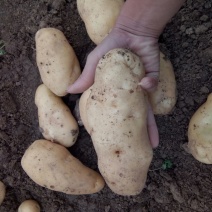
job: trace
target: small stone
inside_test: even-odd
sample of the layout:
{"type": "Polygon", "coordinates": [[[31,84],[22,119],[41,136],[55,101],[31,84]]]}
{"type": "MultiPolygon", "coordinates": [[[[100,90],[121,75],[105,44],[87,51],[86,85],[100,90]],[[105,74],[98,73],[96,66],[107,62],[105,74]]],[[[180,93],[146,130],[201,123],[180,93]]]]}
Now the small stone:
{"type": "Polygon", "coordinates": [[[180,28],[181,31],[184,32],[185,32],[186,28],[185,25],[182,25],[180,28]]]}
{"type": "Polygon", "coordinates": [[[183,203],[184,201],[184,200],[181,194],[177,185],[172,183],[171,185],[170,183],[170,192],[172,193],[173,197],[173,199],[180,203],[183,203]]]}
{"type": "Polygon", "coordinates": [[[205,32],[209,29],[204,25],[199,25],[201,26],[197,26],[195,29],[195,33],[197,34],[200,34],[205,32]]]}
{"type": "Polygon", "coordinates": [[[183,48],[187,48],[189,45],[190,44],[186,42],[185,41],[182,45],[183,48]]]}
{"type": "Polygon", "coordinates": [[[185,33],[188,35],[189,35],[193,34],[194,30],[193,32],[193,28],[189,27],[191,28],[186,29],[185,33]]]}
{"type": "Polygon", "coordinates": [[[201,87],[200,91],[202,92],[200,93],[208,94],[209,93],[209,89],[205,86],[203,86],[204,87],[201,87]]]}
{"type": "Polygon", "coordinates": [[[206,15],[204,15],[200,17],[200,20],[203,21],[207,21],[208,20],[208,16],[206,15]]]}

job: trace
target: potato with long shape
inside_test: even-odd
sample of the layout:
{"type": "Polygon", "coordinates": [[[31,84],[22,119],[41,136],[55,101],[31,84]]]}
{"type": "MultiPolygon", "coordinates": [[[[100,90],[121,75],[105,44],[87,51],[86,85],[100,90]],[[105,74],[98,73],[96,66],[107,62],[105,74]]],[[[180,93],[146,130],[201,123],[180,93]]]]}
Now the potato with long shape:
{"type": "Polygon", "coordinates": [[[70,152],[64,147],[62,145],[56,144],[46,140],[37,140],[31,144],[24,154],[22,158],[21,163],[22,167],[27,174],[34,182],[43,187],[56,191],[62,192],[68,194],[74,194],[78,195],[83,194],[90,194],[95,193],[101,190],[104,186],[104,180],[98,173],[91,169],[83,165],[79,160],[72,156],[70,152]]]}
{"type": "Polygon", "coordinates": [[[144,69],[140,61],[139,57],[127,50],[123,49],[114,49],[107,53],[99,62],[97,66],[94,83],[87,93],[85,91],[85,99],[80,100],[80,110],[82,120],[85,124],[89,134],[90,134],[98,157],[98,166],[101,173],[107,184],[112,191],[120,195],[135,195],[140,193],[144,187],[146,180],[147,174],[152,158],[153,154],[147,131],[147,98],[142,88],[138,85],[145,73],[144,69]]]}
{"type": "Polygon", "coordinates": [[[35,95],[35,103],[38,109],[39,126],[42,134],[43,135],[45,139],[58,143],[66,147],[70,147],[71,146],[76,142],[79,132],[78,124],[77,123],[70,110],[66,104],[62,101],[61,97],[56,96],[53,92],[52,92],[43,84],[41,84],[37,89],[35,95]]]}
{"type": "Polygon", "coordinates": [[[73,49],[62,32],[60,30],[53,28],[42,28],[37,32],[35,37],[36,45],[36,60],[37,64],[43,83],[54,93],[58,96],[65,96],[67,93],[67,87],[74,83],[79,76],[81,72],[78,60],[73,49]]]}

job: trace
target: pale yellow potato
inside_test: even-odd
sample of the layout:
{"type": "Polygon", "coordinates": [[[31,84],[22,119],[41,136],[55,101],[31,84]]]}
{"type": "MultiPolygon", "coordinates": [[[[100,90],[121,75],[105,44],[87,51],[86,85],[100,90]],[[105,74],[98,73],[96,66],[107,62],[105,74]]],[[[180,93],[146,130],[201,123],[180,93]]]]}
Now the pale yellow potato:
{"type": "Polygon", "coordinates": [[[54,93],[58,96],[65,96],[67,93],[67,87],[74,83],[79,76],[81,72],[78,60],[73,49],[62,32],[60,30],[53,28],[44,28],[39,30],[36,34],[35,38],[36,44],[36,60],[37,64],[43,83],[54,93]]]}
{"type": "Polygon", "coordinates": [[[0,182],[0,205],[1,205],[5,197],[6,192],[6,188],[3,182],[1,180],[0,182]]]}
{"type": "Polygon", "coordinates": [[[40,207],[38,203],[34,200],[24,200],[26,201],[22,202],[18,209],[18,212],[40,212],[40,207]]]}
{"type": "Polygon", "coordinates": [[[194,114],[191,119],[189,123],[188,134],[188,147],[190,152],[194,157],[194,158],[203,163],[208,164],[212,164],[212,92],[208,97],[206,102],[202,105],[200,107],[194,114]]]}
{"type": "Polygon", "coordinates": [[[159,115],[165,115],[170,113],[173,109],[176,103],[177,97],[176,83],[175,76],[172,64],[168,58],[166,58],[164,54],[160,52],[160,69],[159,82],[157,87],[155,91],[154,92],[148,93],[150,103],[152,107],[154,114],[159,115]]]}
{"type": "Polygon", "coordinates": [[[71,146],[76,142],[79,132],[78,124],[77,123],[70,110],[67,105],[63,102],[61,98],[57,96],[53,93],[43,84],[41,84],[37,89],[35,95],[35,103],[38,109],[39,126],[42,134],[43,135],[45,139],[58,143],[66,147],[70,147],[71,146]]]}
{"type": "Polygon", "coordinates": [[[114,49],[105,55],[99,62],[96,70],[95,81],[92,87],[83,98],[81,104],[84,102],[87,105],[81,105],[80,111],[82,120],[85,124],[92,139],[98,158],[98,166],[101,173],[107,184],[112,191],[120,195],[136,195],[141,192],[145,185],[147,174],[152,158],[153,154],[147,131],[147,100],[144,92],[138,84],[145,74],[144,69],[138,57],[129,51],[124,49],[114,49]],[[88,97],[87,102],[85,100],[87,95],[88,97]]]}
{"type": "Polygon", "coordinates": [[[78,11],[81,17],[85,24],[87,32],[90,38],[95,44],[99,44],[109,33],[115,24],[117,18],[124,3],[124,0],[77,0],[77,5],[78,11]]]}
{"type": "Polygon", "coordinates": [[[22,158],[21,163],[22,167],[27,174],[34,182],[43,187],[56,191],[62,192],[68,194],[74,194],[78,195],[83,194],[90,194],[95,193],[101,190],[104,186],[104,180],[98,173],[91,169],[83,165],[79,160],[72,156],[66,148],[61,145],[45,140],[37,140],[29,146],[22,158]]]}

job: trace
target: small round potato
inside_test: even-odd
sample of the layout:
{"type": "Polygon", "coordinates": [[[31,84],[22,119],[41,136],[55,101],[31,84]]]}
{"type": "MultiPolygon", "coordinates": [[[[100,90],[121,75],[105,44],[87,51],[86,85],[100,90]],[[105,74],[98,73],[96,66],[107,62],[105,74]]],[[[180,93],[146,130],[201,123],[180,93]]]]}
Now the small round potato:
{"type": "Polygon", "coordinates": [[[200,107],[194,114],[191,119],[189,124],[188,131],[188,146],[189,150],[194,157],[194,158],[203,163],[208,164],[212,164],[212,92],[208,97],[206,102],[202,105],[200,107]]]}
{"type": "Polygon", "coordinates": [[[0,183],[0,205],[1,205],[5,197],[6,189],[4,184],[1,180],[0,183]]]}
{"type": "Polygon", "coordinates": [[[18,212],[40,212],[40,207],[38,203],[34,200],[27,200],[23,202],[22,202],[18,209],[18,212]]]}
{"type": "Polygon", "coordinates": [[[64,146],[66,147],[70,147],[71,146],[76,142],[77,138],[79,132],[78,125],[70,110],[65,104],[60,97],[57,96],[53,93],[43,84],[42,84],[37,88],[35,96],[35,103],[38,108],[39,125],[44,138],[53,142],[59,143],[64,146]]]}
{"type": "Polygon", "coordinates": [[[74,194],[78,195],[83,194],[90,194],[95,193],[101,190],[104,186],[104,180],[98,173],[91,169],[83,165],[79,160],[72,156],[68,150],[64,147],[62,145],[56,144],[46,140],[37,140],[29,146],[22,158],[21,163],[22,167],[27,174],[34,182],[43,187],[56,191],[62,192],[68,194],[74,194]]]}
{"type": "Polygon", "coordinates": [[[39,30],[36,34],[35,38],[36,44],[36,58],[37,64],[43,83],[54,93],[58,96],[65,96],[67,93],[67,89],[79,76],[81,72],[78,60],[73,49],[66,39],[64,35],[60,30],[53,28],[44,28],[39,30]]]}
{"type": "Polygon", "coordinates": [[[81,17],[85,24],[87,32],[90,38],[95,44],[99,44],[109,33],[115,24],[117,18],[124,3],[124,0],[77,0],[77,5],[78,11],[81,17]]]}
{"type": "Polygon", "coordinates": [[[148,93],[150,103],[152,107],[154,114],[159,115],[165,115],[170,113],[173,109],[176,103],[177,98],[176,89],[176,82],[173,67],[170,61],[166,58],[164,54],[160,52],[160,69],[159,82],[157,87],[155,91],[153,92],[148,93]]]}

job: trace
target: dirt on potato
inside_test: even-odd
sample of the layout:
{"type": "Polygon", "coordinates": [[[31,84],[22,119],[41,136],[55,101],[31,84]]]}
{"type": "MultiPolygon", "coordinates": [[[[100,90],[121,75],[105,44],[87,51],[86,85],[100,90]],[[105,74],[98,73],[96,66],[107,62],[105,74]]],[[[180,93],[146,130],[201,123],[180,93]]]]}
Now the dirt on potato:
{"type": "MultiPolygon", "coordinates": [[[[186,150],[188,124],[191,117],[200,105],[205,102],[208,95],[212,90],[212,5],[211,0],[188,0],[175,17],[169,22],[159,40],[161,51],[163,51],[171,61],[174,67],[177,82],[178,98],[176,106],[170,115],[156,117],[158,127],[160,135],[160,146],[154,150],[154,156],[145,187],[142,193],[136,196],[125,197],[114,194],[107,186],[99,193],[91,195],[68,195],[43,188],[35,184],[26,174],[21,167],[20,161],[27,147],[35,140],[42,138],[38,125],[37,109],[34,102],[34,98],[36,87],[42,83],[35,60],[35,44],[34,37],[37,30],[44,27],[54,27],[62,30],[74,49],[83,69],[87,56],[95,46],[88,37],[83,23],[77,11],[75,0],[0,0],[0,107],[0,179],[6,186],[6,196],[0,208],[0,212],[15,212],[23,201],[27,199],[34,199],[39,203],[42,212],[85,212],[153,212],[157,211],[166,212],[211,212],[212,204],[212,165],[205,165],[195,160],[186,150]],[[173,164],[165,170],[160,168],[167,159],[173,164]]],[[[69,149],[73,155],[80,159],[86,166],[98,171],[96,155],[90,137],[82,126],[80,129],[80,135],[75,145],[69,149]]],[[[63,99],[72,110],[79,95],[68,95],[63,99]]]]}

